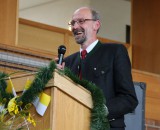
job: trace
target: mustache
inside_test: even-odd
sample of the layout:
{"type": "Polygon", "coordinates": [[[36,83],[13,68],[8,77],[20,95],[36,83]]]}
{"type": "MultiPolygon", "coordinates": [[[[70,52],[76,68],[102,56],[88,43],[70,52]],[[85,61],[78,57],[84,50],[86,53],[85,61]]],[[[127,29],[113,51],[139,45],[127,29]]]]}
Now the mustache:
{"type": "Polygon", "coordinates": [[[78,28],[80,29],[73,29],[72,31],[74,35],[76,35],[80,32],[84,32],[86,31],[82,28],[78,28]]]}

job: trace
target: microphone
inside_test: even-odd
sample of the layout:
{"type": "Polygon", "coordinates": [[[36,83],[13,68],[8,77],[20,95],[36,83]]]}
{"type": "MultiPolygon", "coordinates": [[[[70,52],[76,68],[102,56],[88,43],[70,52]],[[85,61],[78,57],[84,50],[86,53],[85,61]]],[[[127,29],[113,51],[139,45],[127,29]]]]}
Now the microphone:
{"type": "Polygon", "coordinates": [[[56,62],[61,65],[62,64],[64,55],[66,51],[66,47],[64,45],[60,45],[58,48],[58,56],[59,60],[56,62]]]}

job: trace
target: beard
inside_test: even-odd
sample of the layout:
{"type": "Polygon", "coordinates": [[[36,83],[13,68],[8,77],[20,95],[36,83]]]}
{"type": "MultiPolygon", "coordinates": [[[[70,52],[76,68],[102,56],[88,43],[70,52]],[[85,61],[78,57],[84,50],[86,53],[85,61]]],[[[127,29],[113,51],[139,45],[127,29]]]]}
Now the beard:
{"type": "Polygon", "coordinates": [[[75,40],[78,44],[83,44],[86,40],[85,30],[82,28],[78,29],[76,29],[72,30],[75,40]]]}
{"type": "Polygon", "coordinates": [[[86,37],[82,36],[80,37],[75,37],[75,39],[78,44],[82,44],[86,41],[86,37]]]}

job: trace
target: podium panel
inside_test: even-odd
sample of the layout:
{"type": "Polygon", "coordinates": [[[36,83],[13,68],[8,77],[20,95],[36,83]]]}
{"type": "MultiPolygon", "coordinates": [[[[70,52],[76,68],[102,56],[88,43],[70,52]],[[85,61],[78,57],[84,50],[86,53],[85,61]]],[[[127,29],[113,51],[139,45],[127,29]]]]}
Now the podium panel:
{"type": "Polygon", "coordinates": [[[53,110],[53,119],[52,126],[53,130],[90,130],[90,109],[85,107],[84,106],[84,105],[80,103],[76,100],[59,89],[58,88],[54,88],[54,93],[53,110]]]}
{"type": "MultiPolygon", "coordinates": [[[[90,130],[90,119],[91,115],[90,111],[92,107],[92,98],[89,91],[88,91],[81,86],[77,84],[76,84],[67,77],[61,75],[57,72],[54,72],[54,78],[49,81],[49,82],[46,86],[44,92],[49,95],[51,96],[51,101],[43,117],[38,114],[35,109],[33,105],[31,109],[30,108],[30,113],[35,116],[33,117],[36,122],[36,127],[32,127],[30,124],[30,130],[48,130],[46,129],[53,130],[90,130]]],[[[31,75],[23,75],[15,77],[12,77],[12,81],[15,87],[16,92],[19,94],[22,92],[27,79],[33,80],[34,78],[34,74],[29,74],[31,75]]]]}

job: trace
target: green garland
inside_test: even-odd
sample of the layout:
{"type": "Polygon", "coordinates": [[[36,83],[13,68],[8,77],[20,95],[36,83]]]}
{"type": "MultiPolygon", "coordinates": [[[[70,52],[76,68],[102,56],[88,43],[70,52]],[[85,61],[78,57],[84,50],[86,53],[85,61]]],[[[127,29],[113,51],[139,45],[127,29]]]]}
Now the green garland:
{"type": "Polygon", "coordinates": [[[9,75],[2,72],[0,72],[0,98],[1,102],[7,105],[7,104],[11,98],[12,99],[14,97],[13,94],[7,93],[6,92],[7,84],[5,80],[9,75]]]}
{"type": "MultiPolygon", "coordinates": [[[[101,90],[94,84],[88,81],[83,79],[81,80],[75,75],[67,68],[66,67],[64,71],[58,71],[63,73],[70,78],[76,83],[77,83],[81,85],[85,88],[91,92],[93,103],[93,108],[91,111],[91,130],[109,130],[110,127],[109,124],[107,117],[108,113],[104,105],[105,103],[105,99],[103,94],[101,90]]],[[[25,91],[23,95],[18,98],[17,101],[21,102],[22,101],[24,106],[29,103],[30,103],[35,99],[37,95],[43,91],[45,87],[49,80],[51,80],[53,77],[53,73],[56,68],[56,65],[54,61],[51,61],[49,65],[50,66],[40,68],[38,72],[36,73],[35,78],[32,83],[28,90],[25,91]]],[[[7,74],[0,72],[0,95],[2,101],[3,99],[6,103],[6,105],[8,104],[9,100],[13,98],[13,95],[5,92],[5,90],[7,86],[7,84],[5,80],[8,76],[7,74]]]]}

